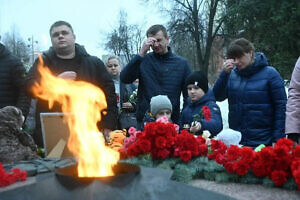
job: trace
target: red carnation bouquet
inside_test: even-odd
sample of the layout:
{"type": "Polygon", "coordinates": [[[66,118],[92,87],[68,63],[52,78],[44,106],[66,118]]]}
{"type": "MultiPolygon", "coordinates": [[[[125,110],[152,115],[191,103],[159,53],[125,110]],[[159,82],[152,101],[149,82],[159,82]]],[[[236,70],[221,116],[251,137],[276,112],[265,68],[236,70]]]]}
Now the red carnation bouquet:
{"type": "Polygon", "coordinates": [[[1,161],[0,164],[0,187],[3,187],[12,184],[17,181],[25,181],[27,177],[27,175],[26,171],[22,171],[18,168],[15,168],[11,170],[11,173],[6,172],[3,167],[1,161]]]}
{"type": "Polygon", "coordinates": [[[156,121],[146,124],[144,131],[135,132],[136,139],[125,148],[123,147],[122,152],[125,156],[122,158],[134,157],[146,154],[150,154],[153,160],[161,159],[160,160],[177,157],[182,161],[188,163],[192,159],[201,156],[206,156],[209,160],[213,160],[217,163],[224,166],[225,170],[230,174],[236,174],[242,177],[250,172],[256,177],[262,178],[267,177],[273,181],[274,185],[278,186],[282,186],[292,177],[300,190],[300,145],[294,146],[294,144],[291,140],[284,138],[279,139],[273,147],[271,146],[265,147],[258,152],[255,152],[251,147],[240,147],[233,145],[227,147],[221,140],[211,139],[209,145],[205,138],[201,136],[196,137],[186,130],[182,130],[179,134],[176,130],[176,126],[169,122],[156,121]]]}
{"type": "Polygon", "coordinates": [[[132,157],[145,154],[150,153],[153,159],[165,159],[173,154],[173,146],[175,142],[175,137],[177,134],[174,124],[170,123],[156,122],[148,123],[144,126],[144,131],[136,134],[136,141],[127,148],[127,156],[132,157]]]}
{"type": "Polygon", "coordinates": [[[276,186],[281,186],[286,183],[289,178],[293,177],[300,190],[300,144],[294,147],[293,141],[285,138],[280,138],[276,143],[274,147],[270,146],[263,148],[260,152],[255,152],[252,148],[248,147],[240,147],[233,145],[227,148],[221,141],[216,140],[212,140],[211,147],[211,152],[207,156],[209,159],[214,160],[218,163],[224,166],[228,173],[234,173],[243,176],[247,174],[251,169],[253,174],[257,177],[267,177],[271,179],[276,186]]]}
{"type": "Polygon", "coordinates": [[[145,154],[150,153],[153,160],[160,159],[164,159],[172,157],[179,157],[183,162],[188,162],[194,157],[207,154],[207,147],[205,143],[205,139],[200,136],[196,138],[186,130],[182,130],[180,134],[178,134],[178,126],[172,123],[162,120],[157,120],[159,121],[148,123],[145,126],[144,131],[140,132],[136,132],[136,136],[135,141],[122,148],[120,152],[122,154],[122,158],[130,157],[134,157],[145,154]]]}

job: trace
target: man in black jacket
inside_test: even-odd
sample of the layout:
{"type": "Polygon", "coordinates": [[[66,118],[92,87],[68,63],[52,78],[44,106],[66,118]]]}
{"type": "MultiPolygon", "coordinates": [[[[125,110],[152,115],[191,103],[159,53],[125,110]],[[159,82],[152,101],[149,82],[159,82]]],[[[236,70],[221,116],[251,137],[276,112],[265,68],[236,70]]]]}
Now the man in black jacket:
{"type": "MultiPolygon", "coordinates": [[[[62,21],[57,21],[50,27],[50,34],[52,45],[49,50],[43,53],[44,64],[49,67],[52,73],[58,77],[65,79],[78,80],[89,82],[102,89],[106,97],[107,105],[107,114],[102,116],[102,120],[100,125],[105,136],[108,136],[109,132],[117,127],[117,100],[115,92],[114,84],[110,76],[106,70],[104,63],[98,58],[94,56],[90,56],[83,47],[75,43],[75,36],[72,27],[68,22],[62,21]]],[[[49,110],[47,101],[39,100],[38,99],[36,117],[36,129],[34,133],[34,139],[38,146],[43,146],[42,139],[39,114],[42,112],[49,112],[60,111],[60,106],[54,106],[53,109],[49,110]]],[[[36,81],[40,79],[37,69],[38,60],[36,60],[26,79],[26,86],[29,93],[31,93],[30,89],[36,81]]]]}
{"type": "Polygon", "coordinates": [[[26,71],[21,61],[16,57],[12,55],[4,45],[0,43],[0,108],[7,106],[15,106],[22,110],[22,114],[26,117],[29,110],[30,100],[28,96],[26,96],[25,91],[23,87],[24,85],[25,75],[26,71]]]}

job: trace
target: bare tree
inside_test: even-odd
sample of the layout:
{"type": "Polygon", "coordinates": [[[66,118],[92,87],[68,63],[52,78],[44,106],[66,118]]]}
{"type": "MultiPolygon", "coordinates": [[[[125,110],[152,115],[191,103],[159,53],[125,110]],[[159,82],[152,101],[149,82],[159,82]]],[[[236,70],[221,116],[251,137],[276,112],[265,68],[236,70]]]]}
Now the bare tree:
{"type": "Polygon", "coordinates": [[[127,22],[127,14],[126,12],[121,10],[120,13],[119,23],[117,28],[114,28],[112,32],[108,34],[107,38],[107,42],[105,43],[105,47],[113,53],[121,57],[125,56],[126,62],[129,62],[131,58],[133,55],[138,53],[141,47],[142,42],[144,37],[142,35],[142,30],[140,26],[136,25],[128,25],[127,22]]]}
{"type": "Polygon", "coordinates": [[[12,27],[11,32],[7,32],[5,33],[3,38],[3,42],[5,45],[12,53],[13,54],[19,58],[24,62],[26,63],[29,62],[30,54],[30,50],[24,40],[20,35],[16,27],[12,27]]]}
{"type": "MultiPolygon", "coordinates": [[[[219,14],[218,16],[218,9],[222,9],[222,0],[173,0],[173,7],[168,11],[170,15],[170,20],[168,24],[168,28],[170,32],[172,37],[176,37],[178,34],[182,36],[184,35],[192,39],[196,50],[197,65],[196,65],[195,69],[200,69],[206,74],[208,74],[208,69],[211,52],[212,45],[215,38],[223,23],[223,17],[219,14]]],[[[183,40],[178,40],[179,43],[183,40]]]]}
{"type": "Polygon", "coordinates": [[[142,43],[145,37],[145,33],[143,33],[142,28],[141,26],[137,25],[132,25],[131,28],[131,51],[133,54],[137,54],[140,50],[142,46],[142,43]]]}
{"type": "Polygon", "coordinates": [[[113,52],[113,54],[120,56],[120,55],[122,51],[122,49],[121,38],[120,38],[117,30],[113,30],[113,32],[108,35],[107,38],[107,44],[106,42],[105,47],[109,50],[113,52]]]}

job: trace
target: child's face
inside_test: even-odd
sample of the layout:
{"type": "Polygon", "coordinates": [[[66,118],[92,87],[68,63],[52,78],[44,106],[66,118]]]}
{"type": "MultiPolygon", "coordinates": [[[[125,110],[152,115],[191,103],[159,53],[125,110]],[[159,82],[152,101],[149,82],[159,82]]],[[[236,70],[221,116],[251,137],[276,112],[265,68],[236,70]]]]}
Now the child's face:
{"type": "Polygon", "coordinates": [[[155,114],[155,119],[159,119],[161,117],[166,116],[170,121],[171,115],[171,111],[168,109],[163,109],[159,111],[158,111],[156,115],[155,114]]]}
{"type": "Polygon", "coordinates": [[[199,87],[193,84],[189,84],[187,87],[188,92],[188,96],[189,96],[192,102],[196,102],[197,101],[205,95],[204,91],[199,87]]]}

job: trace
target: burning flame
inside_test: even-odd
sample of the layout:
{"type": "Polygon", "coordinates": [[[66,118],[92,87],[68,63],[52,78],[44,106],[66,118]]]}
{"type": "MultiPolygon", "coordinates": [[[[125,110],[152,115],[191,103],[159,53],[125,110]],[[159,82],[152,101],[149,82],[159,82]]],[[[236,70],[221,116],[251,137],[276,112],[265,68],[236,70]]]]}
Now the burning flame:
{"type": "Polygon", "coordinates": [[[70,136],[68,142],[68,147],[78,160],[78,177],[95,177],[112,176],[113,174],[112,167],[119,161],[119,153],[105,146],[105,141],[103,135],[97,128],[97,122],[101,120],[101,116],[100,112],[107,107],[105,96],[102,90],[88,82],[67,80],[53,76],[49,69],[44,65],[41,57],[39,57],[40,63],[38,67],[38,70],[41,76],[40,83],[36,83],[32,88],[33,93],[38,97],[45,100],[48,100],[50,109],[53,107],[54,102],[59,102],[62,106],[62,111],[67,114],[66,118],[70,132],[70,136]]]}

